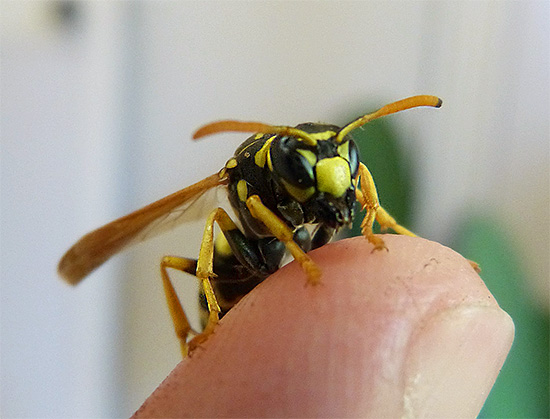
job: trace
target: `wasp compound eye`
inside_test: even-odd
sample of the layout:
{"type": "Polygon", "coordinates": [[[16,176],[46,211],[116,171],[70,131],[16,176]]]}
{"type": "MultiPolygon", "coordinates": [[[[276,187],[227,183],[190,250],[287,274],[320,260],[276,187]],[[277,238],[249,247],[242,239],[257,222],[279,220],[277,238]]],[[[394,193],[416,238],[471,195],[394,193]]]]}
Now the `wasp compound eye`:
{"type": "Polygon", "coordinates": [[[315,161],[315,154],[309,150],[297,148],[300,143],[289,137],[283,137],[281,140],[273,144],[270,155],[274,172],[288,183],[294,186],[302,188],[310,187],[315,185],[314,169],[315,161]]]}
{"type": "Polygon", "coordinates": [[[359,151],[354,141],[350,140],[349,142],[348,140],[349,148],[349,157],[348,161],[350,165],[350,170],[352,178],[355,178],[357,174],[359,165],[359,151]]]}
{"type": "Polygon", "coordinates": [[[339,156],[345,159],[349,164],[351,177],[355,178],[357,174],[359,165],[359,152],[357,146],[353,140],[349,139],[338,146],[337,151],[339,156]]]}

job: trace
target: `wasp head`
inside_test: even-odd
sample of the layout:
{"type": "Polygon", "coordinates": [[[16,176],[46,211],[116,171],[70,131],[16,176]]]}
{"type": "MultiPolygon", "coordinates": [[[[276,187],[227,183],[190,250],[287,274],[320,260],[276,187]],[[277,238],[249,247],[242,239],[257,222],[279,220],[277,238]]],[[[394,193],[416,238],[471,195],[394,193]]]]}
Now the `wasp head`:
{"type": "Polygon", "coordinates": [[[298,136],[289,135],[280,137],[271,144],[268,161],[272,172],[277,183],[291,198],[301,204],[306,222],[323,223],[335,228],[350,224],[353,217],[353,207],[355,200],[355,192],[354,179],[357,174],[359,162],[359,156],[357,147],[352,139],[346,135],[342,141],[336,141],[339,128],[333,125],[308,123],[298,125],[296,129],[306,133],[308,142],[298,136]]]}

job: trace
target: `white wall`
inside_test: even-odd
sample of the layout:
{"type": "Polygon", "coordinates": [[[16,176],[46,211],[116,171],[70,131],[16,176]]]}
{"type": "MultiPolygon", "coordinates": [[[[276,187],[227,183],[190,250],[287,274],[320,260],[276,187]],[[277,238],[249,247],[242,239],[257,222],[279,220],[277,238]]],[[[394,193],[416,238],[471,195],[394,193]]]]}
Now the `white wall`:
{"type": "MultiPolygon", "coordinates": [[[[218,136],[194,144],[188,137],[200,124],[222,118],[250,119],[282,124],[321,120],[338,124],[392,100],[419,93],[434,93],[444,98],[442,110],[416,110],[393,117],[411,150],[423,159],[417,215],[420,234],[434,239],[449,240],[451,220],[466,206],[494,207],[523,245],[542,283],[548,279],[549,108],[548,6],[546,2],[513,3],[509,2],[144,2],[138,3],[78,2],[76,25],[65,26],[51,18],[53,2],[2,2],[1,131],[2,140],[1,215],[1,316],[2,417],[129,416],[179,360],[179,348],[172,334],[158,273],[158,260],[164,253],[197,256],[201,225],[191,227],[139,247],[102,268],[74,290],[57,280],[54,266],[63,251],[83,233],[217,171],[244,137],[237,135],[218,136]],[[532,239],[545,232],[538,243],[532,239]]],[[[184,285],[191,306],[195,299],[192,279],[181,277],[184,285]]]]}
{"type": "Polygon", "coordinates": [[[1,209],[1,412],[1,417],[98,417],[120,412],[117,380],[122,380],[120,363],[117,359],[116,334],[120,282],[111,280],[116,274],[116,263],[108,266],[80,287],[74,289],[61,282],[56,274],[56,263],[65,248],[80,234],[111,217],[120,207],[118,173],[119,114],[121,33],[118,28],[127,24],[122,8],[105,4],[83,10],[76,28],[61,22],[55,12],[54,2],[3,2],[1,26],[1,209]]]}

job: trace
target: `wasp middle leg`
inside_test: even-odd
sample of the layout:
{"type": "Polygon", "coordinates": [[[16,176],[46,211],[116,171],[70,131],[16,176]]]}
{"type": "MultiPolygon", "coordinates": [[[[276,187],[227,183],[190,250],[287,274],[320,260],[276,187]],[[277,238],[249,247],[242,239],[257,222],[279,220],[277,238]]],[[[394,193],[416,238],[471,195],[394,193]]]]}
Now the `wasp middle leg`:
{"type": "Polygon", "coordinates": [[[167,302],[176,333],[180,341],[181,350],[184,357],[201,343],[205,341],[212,332],[219,320],[220,309],[211,281],[216,276],[213,269],[214,241],[213,237],[214,223],[218,223],[223,233],[233,230],[238,230],[236,225],[222,208],[218,208],[210,213],[206,222],[200,249],[198,260],[170,256],[164,257],[161,263],[161,271],[167,302]],[[207,303],[209,315],[204,330],[200,333],[194,332],[190,326],[187,318],[168,275],[167,268],[175,269],[193,274],[201,281],[201,287],[207,303]],[[186,342],[190,334],[196,334],[190,342],[186,342]]]}
{"type": "MultiPolygon", "coordinates": [[[[162,259],[161,272],[168,305],[184,357],[207,338],[213,331],[219,319],[243,296],[269,275],[277,270],[285,253],[285,244],[276,237],[256,238],[245,236],[222,208],[218,208],[209,215],[205,227],[198,260],[168,256],[162,259]],[[200,334],[191,328],[167,273],[167,268],[175,269],[195,275],[201,282],[200,302],[203,314],[207,314],[203,320],[204,330],[200,334]],[[215,241],[213,237],[214,223],[218,224],[222,233],[215,241]],[[188,342],[189,334],[197,335],[188,342]]],[[[310,239],[306,229],[300,228],[290,234],[296,245],[305,248],[309,247],[310,239]]]]}

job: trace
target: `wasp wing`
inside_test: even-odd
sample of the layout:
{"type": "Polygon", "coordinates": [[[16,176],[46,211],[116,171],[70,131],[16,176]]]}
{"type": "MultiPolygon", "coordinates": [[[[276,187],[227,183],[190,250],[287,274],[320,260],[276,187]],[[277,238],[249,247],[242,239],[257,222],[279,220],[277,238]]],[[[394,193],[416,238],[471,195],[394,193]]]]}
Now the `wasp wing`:
{"type": "MultiPolygon", "coordinates": [[[[175,230],[179,226],[196,221],[200,221],[204,222],[209,212],[220,206],[225,208],[230,206],[226,189],[220,187],[223,183],[206,190],[199,194],[190,198],[184,202],[160,216],[146,226],[137,234],[133,238],[131,243],[147,241],[166,232],[175,230]]],[[[175,194],[183,192],[180,191],[175,194]]]]}
{"type": "Polygon", "coordinates": [[[73,285],[77,283],[111,257],[129,245],[155,236],[167,230],[175,225],[195,218],[198,214],[191,209],[206,192],[218,186],[226,184],[226,178],[220,178],[219,174],[214,174],[190,186],[163,198],[89,233],[84,236],[68,250],[59,262],[58,271],[61,277],[73,285]]]}

